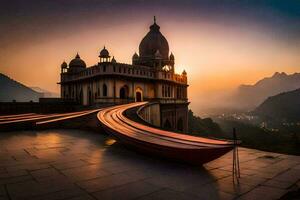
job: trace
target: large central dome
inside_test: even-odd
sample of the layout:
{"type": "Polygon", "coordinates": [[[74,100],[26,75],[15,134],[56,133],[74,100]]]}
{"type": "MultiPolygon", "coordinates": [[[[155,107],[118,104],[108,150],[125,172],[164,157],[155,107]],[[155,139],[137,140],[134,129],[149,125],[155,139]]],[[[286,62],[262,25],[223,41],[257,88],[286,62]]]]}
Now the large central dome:
{"type": "Polygon", "coordinates": [[[154,24],[150,26],[150,30],[142,40],[139,46],[139,54],[142,59],[145,58],[152,58],[154,57],[156,52],[159,51],[159,52],[162,56],[162,59],[168,59],[169,51],[169,47],[168,43],[166,39],[159,30],[160,28],[156,23],[155,17],[154,19],[154,24]]]}

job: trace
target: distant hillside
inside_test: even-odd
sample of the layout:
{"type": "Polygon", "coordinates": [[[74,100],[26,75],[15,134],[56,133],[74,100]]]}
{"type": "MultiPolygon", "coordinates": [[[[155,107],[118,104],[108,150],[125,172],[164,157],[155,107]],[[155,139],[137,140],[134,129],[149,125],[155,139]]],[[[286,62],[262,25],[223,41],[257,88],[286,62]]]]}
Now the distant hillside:
{"type": "Polygon", "coordinates": [[[295,121],[299,122],[300,120],[300,89],[299,89],[288,92],[286,92],[270,97],[254,110],[254,113],[260,116],[270,119],[281,120],[285,119],[290,122],[291,121],[295,121]]]}
{"type": "Polygon", "coordinates": [[[268,77],[263,79],[259,81],[253,85],[241,85],[238,89],[234,96],[233,101],[237,108],[253,109],[259,105],[270,96],[273,96],[283,92],[291,91],[300,88],[300,73],[296,73],[289,75],[283,72],[282,73],[276,72],[272,77],[268,77]]]}
{"type": "Polygon", "coordinates": [[[52,98],[56,98],[61,96],[57,93],[56,93],[43,89],[39,87],[30,87],[31,89],[39,93],[42,93],[43,95],[43,97],[52,98]]]}
{"type": "Polygon", "coordinates": [[[222,133],[222,132],[218,124],[217,124],[210,118],[205,118],[203,119],[197,116],[195,116],[191,109],[188,112],[188,129],[189,134],[201,136],[213,137],[217,137],[221,135],[222,133]]]}
{"type": "Polygon", "coordinates": [[[0,74],[0,102],[10,102],[14,101],[21,102],[38,101],[41,96],[42,98],[42,94],[37,92],[26,86],[16,81],[1,73],[0,74]]]}

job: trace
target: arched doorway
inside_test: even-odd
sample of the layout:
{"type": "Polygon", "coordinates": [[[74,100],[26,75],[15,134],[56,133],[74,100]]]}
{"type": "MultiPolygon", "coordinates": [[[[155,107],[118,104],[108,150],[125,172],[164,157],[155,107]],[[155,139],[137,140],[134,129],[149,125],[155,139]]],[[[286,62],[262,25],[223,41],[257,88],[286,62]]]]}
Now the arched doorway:
{"type": "Polygon", "coordinates": [[[142,100],[142,96],[141,92],[137,91],[136,94],[136,102],[141,102],[142,100]]]}
{"type": "Polygon", "coordinates": [[[135,101],[138,102],[144,101],[143,100],[143,93],[142,89],[138,87],[136,90],[135,95],[135,101]]]}
{"type": "Polygon", "coordinates": [[[177,122],[177,130],[182,131],[183,131],[183,119],[181,118],[179,118],[177,122]]]}
{"type": "Polygon", "coordinates": [[[163,128],[167,129],[171,129],[172,127],[170,122],[167,118],[163,126],[163,128]]]}
{"type": "Polygon", "coordinates": [[[120,89],[120,94],[119,92],[120,98],[121,99],[127,99],[128,97],[128,92],[129,90],[127,85],[126,85],[121,88],[120,89]]]}

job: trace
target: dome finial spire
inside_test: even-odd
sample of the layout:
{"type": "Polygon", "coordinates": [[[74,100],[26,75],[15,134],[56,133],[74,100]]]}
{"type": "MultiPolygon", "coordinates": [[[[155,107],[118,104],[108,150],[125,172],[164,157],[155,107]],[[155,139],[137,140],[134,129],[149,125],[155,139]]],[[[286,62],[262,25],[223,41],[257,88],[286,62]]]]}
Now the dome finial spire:
{"type": "Polygon", "coordinates": [[[156,23],[156,16],[154,16],[154,23],[156,23]]]}

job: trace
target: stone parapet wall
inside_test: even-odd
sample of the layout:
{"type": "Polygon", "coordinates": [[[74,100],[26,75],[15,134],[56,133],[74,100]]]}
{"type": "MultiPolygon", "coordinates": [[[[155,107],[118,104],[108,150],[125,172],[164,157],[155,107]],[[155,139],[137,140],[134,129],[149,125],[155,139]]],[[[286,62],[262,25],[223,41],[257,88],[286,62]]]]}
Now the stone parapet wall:
{"type": "Polygon", "coordinates": [[[168,130],[180,132],[187,132],[188,130],[188,104],[187,102],[173,103],[170,102],[166,103],[158,102],[154,102],[156,103],[150,103],[143,106],[137,111],[138,116],[144,121],[149,124],[153,126],[168,130]]]}
{"type": "Polygon", "coordinates": [[[160,110],[160,104],[158,103],[149,103],[144,106],[140,107],[137,112],[138,116],[143,120],[148,123],[156,127],[161,127],[160,110]]]}

